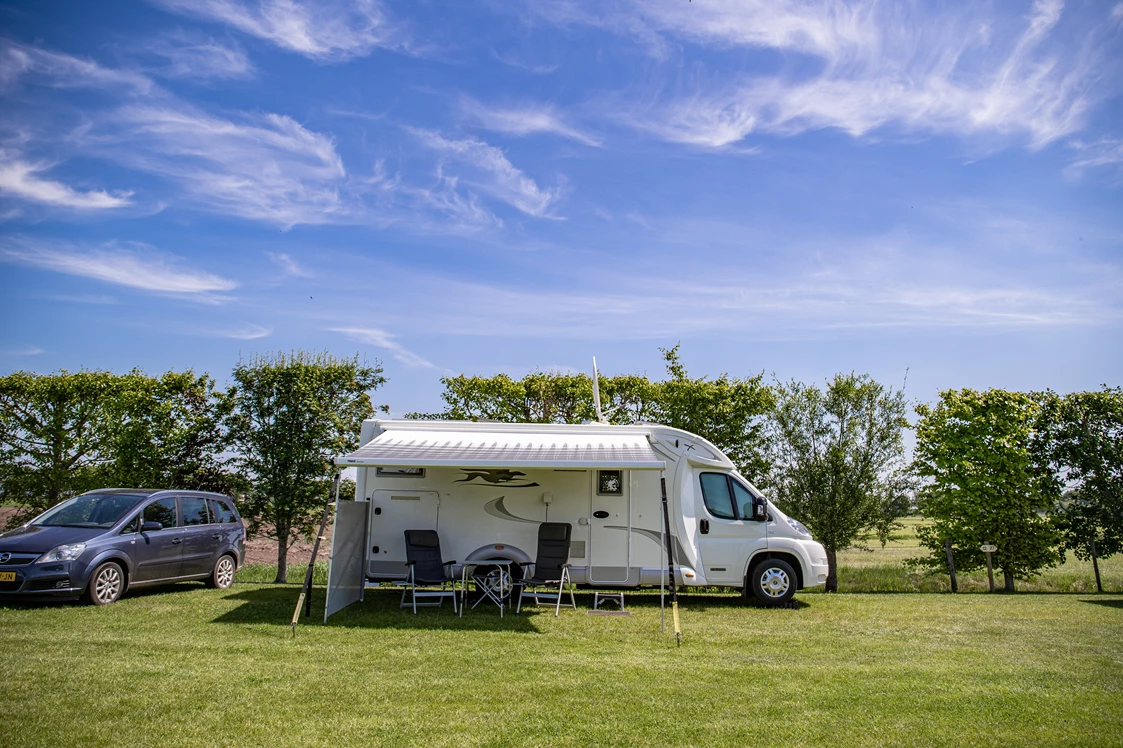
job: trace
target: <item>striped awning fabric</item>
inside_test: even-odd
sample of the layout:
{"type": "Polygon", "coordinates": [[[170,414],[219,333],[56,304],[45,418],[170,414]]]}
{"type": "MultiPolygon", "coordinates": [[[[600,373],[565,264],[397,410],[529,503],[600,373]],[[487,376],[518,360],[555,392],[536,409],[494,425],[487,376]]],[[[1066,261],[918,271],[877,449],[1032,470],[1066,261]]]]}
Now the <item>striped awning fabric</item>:
{"type": "Polygon", "coordinates": [[[443,430],[426,431],[411,429],[384,432],[359,449],[336,460],[338,466],[425,467],[510,467],[620,469],[665,469],[665,461],[652,447],[644,434],[565,433],[511,433],[476,431],[458,432],[443,430]]]}

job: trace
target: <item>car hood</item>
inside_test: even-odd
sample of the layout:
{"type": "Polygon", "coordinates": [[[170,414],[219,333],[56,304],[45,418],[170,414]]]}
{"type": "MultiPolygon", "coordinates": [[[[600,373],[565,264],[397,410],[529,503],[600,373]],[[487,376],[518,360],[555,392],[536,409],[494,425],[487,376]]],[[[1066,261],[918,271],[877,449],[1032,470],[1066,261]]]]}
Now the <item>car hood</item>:
{"type": "Polygon", "coordinates": [[[0,535],[0,552],[18,552],[27,553],[34,552],[43,553],[61,545],[85,542],[104,533],[105,529],[95,528],[33,526],[20,527],[0,535]]]}

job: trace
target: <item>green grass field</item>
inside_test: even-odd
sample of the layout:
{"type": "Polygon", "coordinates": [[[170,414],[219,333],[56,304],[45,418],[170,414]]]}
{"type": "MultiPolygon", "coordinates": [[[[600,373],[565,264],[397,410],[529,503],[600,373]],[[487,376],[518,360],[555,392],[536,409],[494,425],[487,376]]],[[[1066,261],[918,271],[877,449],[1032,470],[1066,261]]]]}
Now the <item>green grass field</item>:
{"type": "Polygon", "coordinates": [[[5,675],[0,745],[202,745],[582,745],[594,743],[688,745],[804,744],[809,745],[1123,745],[1123,596],[1071,594],[971,595],[909,594],[807,595],[796,609],[767,610],[745,605],[734,595],[688,595],[683,604],[684,645],[659,632],[658,595],[629,594],[632,617],[592,617],[583,611],[499,616],[493,607],[455,618],[450,608],[424,610],[417,617],[398,609],[396,593],[380,589],[323,625],[312,620],[291,639],[288,624],[297,588],[240,583],[227,592],[190,584],[132,595],[107,609],[65,606],[0,608],[0,669],[5,675]]]}
{"type": "MultiPolygon", "coordinates": [[[[946,585],[947,576],[918,577],[905,570],[901,561],[917,553],[913,531],[884,548],[841,554],[841,588],[881,590],[854,594],[801,594],[793,609],[768,610],[745,604],[734,594],[694,590],[682,597],[684,645],[659,631],[658,592],[628,593],[629,617],[587,617],[592,594],[579,594],[577,612],[532,611],[500,618],[495,608],[480,608],[459,619],[448,606],[414,615],[398,608],[398,592],[378,589],[325,624],[305,618],[293,640],[288,626],[298,587],[270,585],[273,568],[242,569],[233,589],[217,592],[192,583],[132,594],[106,609],[68,605],[0,607],[0,672],[5,673],[0,745],[520,745],[748,745],[1123,745],[1123,594],[1092,594],[1091,570],[1070,563],[1020,587],[1019,595],[985,594],[985,575],[960,582],[970,594],[884,594],[946,585]]],[[[1123,565],[1115,558],[1104,564],[1105,586],[1120,593],[1123,565]]],[[[322,615],[323,587],[316,589],[317,616],[322,615]]],[[[304,568],[294,568],[290,580],[302,580],[304,568]]]]}

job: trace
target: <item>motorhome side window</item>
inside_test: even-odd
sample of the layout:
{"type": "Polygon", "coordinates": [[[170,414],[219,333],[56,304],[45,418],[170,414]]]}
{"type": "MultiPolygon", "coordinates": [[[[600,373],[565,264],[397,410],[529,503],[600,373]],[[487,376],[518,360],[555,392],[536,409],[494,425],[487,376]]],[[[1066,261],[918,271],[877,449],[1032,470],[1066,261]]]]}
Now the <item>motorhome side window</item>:
{"type": "Polygon", "coordinates": [[[603,470],[598,472],[598,495],[622,495],[622,471],[616,470],[603,470]]]}
{"type": "Polygon", "coordinates": [[[425,473],[424,468],[392,467],[376,467],[376,475],[380,477],[416,477],[423,478],[425,473]]]}
{"type": "Polygon", "coordinates": [[[741,519],[752,520],[754,517],[753,505],[754,497],[748,489],[735,479],[730,479],[733,489],[734,504],[738,509],[741,519]]]}
{"type": "Polygon", "coordinates": [[[703,497],[707,509],[713,517],[725,519],[735,519],[728,477],[725,473],[701,473],[700,478],[703,497]]]}

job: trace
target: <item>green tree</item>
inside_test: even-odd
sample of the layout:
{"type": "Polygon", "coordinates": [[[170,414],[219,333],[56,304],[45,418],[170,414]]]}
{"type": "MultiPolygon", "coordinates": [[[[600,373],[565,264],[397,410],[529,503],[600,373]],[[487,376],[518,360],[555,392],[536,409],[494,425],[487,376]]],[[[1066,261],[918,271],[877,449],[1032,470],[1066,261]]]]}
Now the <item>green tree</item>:
{"type": "Polygon", "coordinates": [[[311,535],[334,473],[333,458],[357,447],[362,421],[374,412],[369,392],[384,384],[381,365],[367,366],[355,358],[339,358],[326,353],[297,352],[264,355],[240,362],[234,370],[233,407],[228,423],[240,465],[254,482],[243,505],[243,512],[249,519],[251,532],[261,531],[277,540],[278,566],[276,582],[287,581],[287,551],[297,537],[311,535]]]}
{"type": "Polygon", "coordinates": [[[246,480],[229,469],[227,422],[234,400],[216,387],[210,375],[196,375],[192,372],[168,372],[158,377],[149,377],[135,370],[120,378],[117,396],[111,401],[112,423],[112,482],[118,486],[206,490],[241,496],[248,486],[246,480]]]}
{"type": "Polygon", "coordinates": [[[72,373],[62,371],[49,375],[18,372],[0,378],[0,488],[4,501],[20,508],[8,524],[17,524],[75,494],[103,485],[107,468],[112,459],[110,406],[119,389],[119,378],[107,372],[83,371],[72,373]]]}
{"type": "Polygon", "coordinates": [[[780,509],[804,523],[826,550],[828,562],[827,592],[837,592],[837,552],[852,545],[862,532],[871,530],[887,536],[895,520],[904,514],[911,485],[904,456],[903,434],[907,426],[905,392],[885,387],[866,375],[837,374],[824,389],[794,381],[774,387],[777,401],[771,419],[771,465],[770,482],[774,500],[780,509]]]}
{"type": "MultiPolygon", "coordinates": [[[[610,423],[627,424],[643,421],[655,422],[697,433],[722,449],[744,474],[758,479],[766,474],[764,421],[773,399],[762,375],[741,379],[722,374],[715,379],[690,378],[679,357],[679,347],[661,350],[667,364],[667,380],[654,382],[640,374],[599,377],[603,414],[610,423]]],[[[445,409],[435,414],[408,413],[409,418],[460,420],[495,420],[503,422],[579,423],[596,419],[591,376],[558,372],[535,372],[517,380],[505,374],[486,377],[460,375],[443,378],[445,409]]]]}
{"type": "Polygon", "coordinates": [[[1061,396],[1049,391],[1041,396],[1042,405],[1033,442],[1036,459],[1048,466],[1058,498],[1054,511],[1054,519],[1062,537],[1062,553],[1069,549],[1079,558],[1089,560],[1093,541],[1097,556],[1105,558],[1123,550],[1123,389],[1104,386],[1101,391],[1079,392],[1061,396]]]}
{"type": "Polygon", "coordinates": [[[1060,561],[1055,549],[1059,536],[1044,512],[1051,508],[1054,492],[1049,471],[1031,452],[1031,439],[1040,408],[1032,395],[993,389],[982,392],[967,389],[943,391],[936,406],[920,405],[914,466],[917,472],[926,482],[919,491],[919,509],[933,523],[918,530],[921,545],[931,550],[931,555],[913,562],[936,570],[946,566],[944,540],[952,540],[957,570],[970,571],[985,566],[985,556],[978,548],[986,542],[998,546],[993,560],[1003,572],[1006,591],[1014,591],[1014,579],[1025,579],[1060,561]]]}

